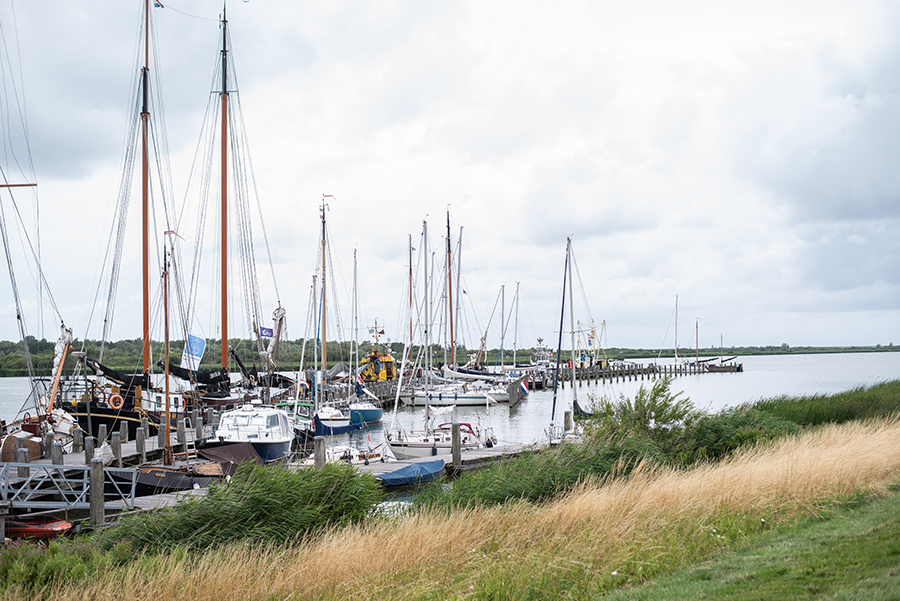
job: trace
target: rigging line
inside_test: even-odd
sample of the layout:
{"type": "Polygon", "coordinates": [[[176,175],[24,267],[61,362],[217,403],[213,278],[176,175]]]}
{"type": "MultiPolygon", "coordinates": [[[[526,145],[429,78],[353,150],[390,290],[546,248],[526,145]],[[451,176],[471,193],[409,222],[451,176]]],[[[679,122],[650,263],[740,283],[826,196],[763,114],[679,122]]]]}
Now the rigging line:
{"type": "Polygon", "coordinates": [[[586,313],[592,328],[594,325],[594,320],[591,313],[587,295],[574,253],[574,248],[571,249],[571,260],[577,277],[583,300],[586,313]]]}
{"type": "MultiPolygon", "coordinates": [[[[274,268],[274,262],[272,256],[267,230],[263,216],[261,200],[259,194],[252,161],[248,151],[247,160],[253,189],[259,215],[260,223],[264,240],[277,302],[280,307],[281,300],[274,268]]],[[[247,139],[245,124],[241,117],[239,124],[243,134],[243,139],[247,139]]],[[[240,115],[243,115],[240,97],[238,94],[237,99],[237,103],[240,115]]]]}
{"type": "MultiPolygon", "coordinates": [[[[16,78],[12,76],[13,69],[11,64],[4,60],[4,66],[9,63],[10,81],[13,91],[12,97],[15,99],[15,103],[22,127],[23,141],[28,159],[29,171],[24,170],[19,162],[17,155],[12,147],[4,147],[4,155],[7,150],[11,150],[14,161],[21,174],[30,173],[30,179],[34,179],[34,169],[29,139],[27,120],[27,110],[23,100],[25,96],[24,89],[24,74],[22,69],[21,54],[17,51],[15,54],[18,61],[19,73],[19,80],[22,89],[21,94],[16,84],[16,78]]],[[[11,3],[15,49],[19,48],[19,40],[15,10],[15,5],[11,3]]],[[[0,22],[0,34],[4,51],[4,57],[11,56],[6,41],[5,31],[0,22]]],[[[5,107],[7,104],[8,94],[4,93],[3,97],[5,107]]],[[[5,89],[7,78],[3,77],[3,83],[5,89]]],[[[6,111],[7,118],[10,113],[6,111]]]]}
{"type": "MultiPolygon", "coordinates": [[[[25,224],[20,212],[19,207],[11,190],[10,194],[17,219],[22,226],[22,234],[32,257],[35,260],[38,280],[43,285],[39,289],[41,292],[41,298],[43,301],[43,290],[46,289],[47,299],[60,321],[64,321],[59,311],[43,271],[39,254],[35,249],[28,234],[25,224]]],[[[4,181],[8,183],[6,173],[2,171],[2,167],[0,167],[4,181]]]]}
{"type": "MultiPolygon", "coordinates": [[[[16,308],[17,323],[22,340],[29,379],[32,383],[35,376],[32,359],[28,343],[27,330],[21,304],[17,283],[13,266],[7,231],[5,213],[3,210],[3,203],[0,201],[0,235],[2,239],[6,256],[13,295],[15,300],[16,308]]],[[[37,399],[35,396],[35,405],[37,408],[37,399]]]]}

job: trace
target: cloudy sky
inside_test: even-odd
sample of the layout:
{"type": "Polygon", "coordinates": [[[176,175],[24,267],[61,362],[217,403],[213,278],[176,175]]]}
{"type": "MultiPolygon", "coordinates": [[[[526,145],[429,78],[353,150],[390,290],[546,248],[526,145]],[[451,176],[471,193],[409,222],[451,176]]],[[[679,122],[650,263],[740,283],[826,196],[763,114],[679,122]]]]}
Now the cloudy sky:
{"type": "MultiPolygon", "coordinates": [[[[274,266],[256,244],[265,314],[276,302],[270,274],[273,270],[292,338],[303,337],[316,258],[322,194],[331,194],[327,216],[343,318],[349,321],[354,249],[358,252],[361,325],[380,322],[391,339],[401,340],[409,237],[420,254],[422,221],[428,220],[432,248],[441,250],[449,208],[454,248],[461,228],[466,343],[477,344],[503,284],[508,312],[516,285],[520,287],[517,345],[557,338],[566,238],[571,236],[579,273],[575,283],[576,320],[606,324],[605,345],[635,347],[672,347],[676,295],[679,307],[679,344],[693,347],[696,330],[702,345],[855,345],[900,343],[900,36],[900,8],[893,2],[762,1],[748,2],[516,2],[231,0],[228,15],[245,128],[274,266]]],[[[3,2],[4,133],[12,110],[10,74],[22,80],[34,171],[39,185],[41,249],[45,271],[60,312],[79,337],[99,337],[102,308],[91,310],[123,168],[123,149],[132,114],[141,0],[3,2]]],[[[174,203],[191,204],[188,182],[216,69],[221,1],[166,0],[152,14],[158,58],[151,73],[163,96],[153,121],[165,129],[174,203]]],[[[140,252],[134,236],[125,249],[112,338],[140,336],[140,252]]],[[[32,276],[24,269],[19,284],[31,333],[41,334],[32,276]]],[[[0,339],[17,339],[12,294],[0,286],[0,339]]],[[[206,336],[217,337],[214,311],[193,326],[206,336]]],[[[178,226],[187,246],[197,234],[191,216],[178,226]]],[[[56,316],[45,309],[43,335],[55,338],[56,316]]],[[[20,248],[6,194],[3,199],[13,247],[20,248]]],[[[499,345],[499,307],[487,343],[499,345]]],[[[128,231],[139,223],[138,200],[133,197],[128,231]]],[[[26,195],[16,193],[22,207],[34,207],[26,195]]],[[[6,150],[3,172],[15,173],[6,150]]]]}

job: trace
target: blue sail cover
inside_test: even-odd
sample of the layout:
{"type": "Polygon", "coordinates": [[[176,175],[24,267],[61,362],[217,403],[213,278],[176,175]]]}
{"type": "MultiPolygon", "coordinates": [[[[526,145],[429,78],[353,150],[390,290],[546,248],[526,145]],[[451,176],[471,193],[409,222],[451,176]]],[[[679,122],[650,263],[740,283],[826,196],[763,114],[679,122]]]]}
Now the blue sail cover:
{"type": "Polygon", "coordinates": [[[427,483],[439,476],[443,470],[444,466],[444,459],[438,459],[431,461],[411,464],[392,472],[376,475],[385,487],[404,486],[427,483]]]}
{"type": "Polygon", "coordinates": [[[320,436],[347,433],[363,427],[363,423],[352,423],[346,426],[340,426],[332,427],[324,425],[318,417],[319,416],[314,416],[315,430],[315,436],[320,436]]]}

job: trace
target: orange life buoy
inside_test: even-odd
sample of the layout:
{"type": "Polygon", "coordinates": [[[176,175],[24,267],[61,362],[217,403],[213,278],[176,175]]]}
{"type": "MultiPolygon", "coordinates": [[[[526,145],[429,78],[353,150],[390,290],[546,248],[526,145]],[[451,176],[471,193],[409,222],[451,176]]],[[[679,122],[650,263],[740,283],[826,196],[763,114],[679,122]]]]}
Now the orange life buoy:
{"type": "Polygon", "coordinates": [[[122,396],[118,394],[113,394],[109,400],[109,406],[115,410],[121,409],[124,403],[122,396]]]}

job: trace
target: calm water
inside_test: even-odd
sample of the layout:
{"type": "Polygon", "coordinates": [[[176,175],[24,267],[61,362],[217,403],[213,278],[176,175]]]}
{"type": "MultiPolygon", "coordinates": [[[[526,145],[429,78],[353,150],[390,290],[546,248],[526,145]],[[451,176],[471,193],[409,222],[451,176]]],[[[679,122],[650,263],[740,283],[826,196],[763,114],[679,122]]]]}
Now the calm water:
{"type": "MultiPolygon", "coordinates": [[[[838,392],[857,387],[900,378],[900,352],[887,353],[863,353],[741,357],[745,371],[741,373],[715,373],[677,377],[672,390],[680,391],[700,409],[711,412],[746,402],[774,396],[838,392]]],[[[553,395],[552,390],[533,391],[515,408],[502,404],[486,408],[458,408],[455,416],[459,421],[482,427],[491,426],[501,444],[508,442],[528,443],[541,440],[550,421],[553,395]]],[[[0,417],[8,421],[15,418],[28,392],[27,378],[0,378],[0,417]]],[[[648,387],[651,382],[638,380],[577,387],[578,401],[584,406],[589,406],[591,397],[633,397],[641,383],[648,387]]],[[[389,428],[394,416],[386,411],[383,423],[346,435],[334,437],[334,444],[352,443],[356,446],[377,445],[383,441],[385,429],[389,428]]],[[[424,410],[401,407],[396,412],[396,424],[408,430],[421,428],[424,410]]],[[[561,423],[563,410],[571,409],[573,389],[568,387],[558,392],[556,422],[561,423]]],[[[671,363],[671,358],[660,361],[671,363]]]]}

